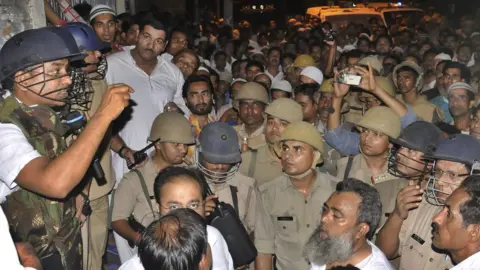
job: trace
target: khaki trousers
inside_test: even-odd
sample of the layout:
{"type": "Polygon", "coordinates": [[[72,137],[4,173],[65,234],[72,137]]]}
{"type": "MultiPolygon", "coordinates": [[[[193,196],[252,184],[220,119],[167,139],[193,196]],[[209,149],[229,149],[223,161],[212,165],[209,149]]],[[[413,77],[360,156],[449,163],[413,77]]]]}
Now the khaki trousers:
{"type": "Polygon", "coordinates": [[[99,270],[103,269],[102,262],[102,258],[105,253],[108,235],[108,221],[109,205],[108,194],[90,202],[90,205],[92,209],[92,213],[85,223],[82,227],[83,257],[83,265],[84,270],[99,270]]]}

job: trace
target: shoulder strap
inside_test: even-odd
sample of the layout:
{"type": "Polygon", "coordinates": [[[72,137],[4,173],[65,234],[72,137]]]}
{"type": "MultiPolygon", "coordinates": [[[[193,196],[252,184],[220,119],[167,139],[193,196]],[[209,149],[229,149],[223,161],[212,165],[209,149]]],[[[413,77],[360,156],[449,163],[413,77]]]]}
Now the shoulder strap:
{"type": "Polygon", "coordinates": [[[111,197],[109,210],[108,217],[108,229],[113,229],[111,225],[112,223],[112,219],[114,206],[115,196],[115,190],[117,189],[113,189],[112,194],[111,192],[111,197]]]}
{"type": "Polygon", "coordinates": [[[143,176],[139,170],[135,169],[133,171],[137,174],[140,180],[140,181],[144,195],[150,208],[152,213],[154,213],[150,198],[147,187],[145,181],[144,177],[143,176]]]}
{"type": "Polygon", "coordinates": [[[252,178],[255,172],[256,167],[257,151],[256,149],[252,149],[251,152],[251,158],[248,171],[248,176],[252,178]]]}
{"type": "Polygon", "coordinates": [[[353,157],[352,155],[348,157],[348,161],[346,167],[344,175],[343,180],[344,181],[348,179],[349,175],[352,165],[354,156],[353,157]]]}
{"type": "Polygon", "coordinates": [[[232,197],[232,202],[233,200],[234,207],[237,212],[238,213],[239,213],[238,204],[238,188],[235,186],[229,185],[232,197]]]}
{"type": "Polygon", "coordinates": [[[249,187],[246,201],[246,206],[244,207],[246,207],[244,216],[242,220],[243,221],[245,221],[247,217],[249,208],[250,208],[250,203],[251,195],[253,188],[254,187],[249,187]]]}

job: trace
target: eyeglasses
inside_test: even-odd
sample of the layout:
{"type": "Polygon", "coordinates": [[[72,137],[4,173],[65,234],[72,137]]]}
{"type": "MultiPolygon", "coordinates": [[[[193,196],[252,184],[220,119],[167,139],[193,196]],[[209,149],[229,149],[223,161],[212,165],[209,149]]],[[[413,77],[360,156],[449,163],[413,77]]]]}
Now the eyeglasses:
{"type": "Polygon", "coordinates": [[[467,173],[461,174],[449,171],[444,171],[440,169],[436,169],[434,172],[435,178],[440,179],[444,174],[448,179],[453,180],[469,176],[471,174],[467,173]]]}

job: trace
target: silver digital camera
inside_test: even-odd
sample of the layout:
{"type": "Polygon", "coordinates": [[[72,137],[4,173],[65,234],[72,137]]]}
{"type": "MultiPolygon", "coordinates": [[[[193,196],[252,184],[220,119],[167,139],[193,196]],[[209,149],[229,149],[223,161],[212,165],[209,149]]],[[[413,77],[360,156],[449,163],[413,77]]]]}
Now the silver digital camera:
{"type": "Polygon", "coordinates": [[[362,78],[360,75],[356,74],[348,73],[348,71],[344,70],[340,72],[337,77],[337,82],[342,84],[346,84],[354,86],[359,86],[362,78]]]}

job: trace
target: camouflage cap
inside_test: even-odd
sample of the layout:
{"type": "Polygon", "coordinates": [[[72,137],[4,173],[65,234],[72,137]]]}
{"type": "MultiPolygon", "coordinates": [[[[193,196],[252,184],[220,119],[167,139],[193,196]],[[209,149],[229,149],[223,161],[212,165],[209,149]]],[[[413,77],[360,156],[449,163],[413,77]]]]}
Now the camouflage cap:
{"type": "Polygon", "coordinates": [[[265,113],[272,116],[291,123],[298,122],[302,121],[303,117],[303,112],[302,108],[298,103],[291,99],[287,98],[279,98],[274,101],[266,108],[265,113]]]}

